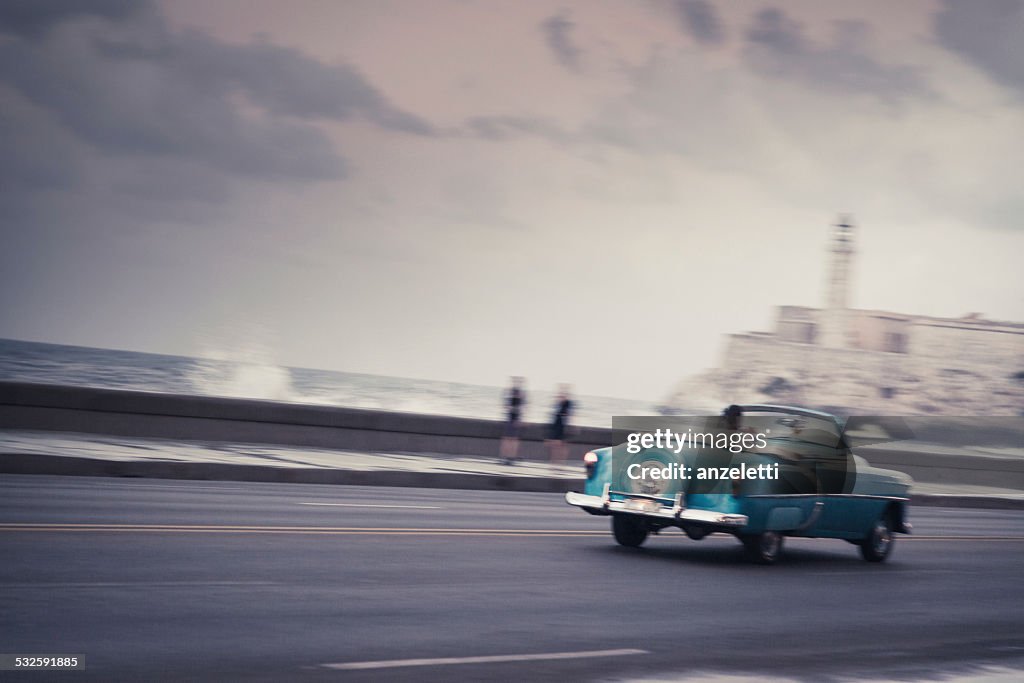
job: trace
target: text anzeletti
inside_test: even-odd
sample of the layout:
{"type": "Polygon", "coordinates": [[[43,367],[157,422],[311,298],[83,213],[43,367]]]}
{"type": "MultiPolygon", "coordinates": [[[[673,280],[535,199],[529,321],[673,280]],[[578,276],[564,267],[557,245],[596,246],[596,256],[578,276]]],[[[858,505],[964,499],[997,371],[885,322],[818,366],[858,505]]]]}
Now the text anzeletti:
{"type": "Polygon", "coordinates": [[[629,478],[635,480],[668,480],[675,479],[686,480],[690,479],[705,480],[737,480],[750,479],[777,480],[779,476],[779,464],[762,464],[755,466],[746,465],[717,467],[690,467],[677,463],[672,463],[659,467],[644,466],[639,463],[633,463],[627,469],[626,473],[629,478]]]}

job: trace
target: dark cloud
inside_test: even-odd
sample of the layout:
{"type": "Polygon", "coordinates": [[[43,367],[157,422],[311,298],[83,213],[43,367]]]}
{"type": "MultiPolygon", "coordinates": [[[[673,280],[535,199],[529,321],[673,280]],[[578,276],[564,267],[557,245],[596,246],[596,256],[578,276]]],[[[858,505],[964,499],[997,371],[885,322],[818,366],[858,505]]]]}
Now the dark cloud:
{"type": "Polygon", "coordinates": [[[230,91],[242,92],[249,101],[271,114],[310,119],[322,118],[340,120],[361,117],[385,128],[418,134],[430,134],[433,130],[427,121],[395,107],[356,70],[349,65],[328,65],[310,58],[297,50],[276,45],[263,40],[243,45],[224,44],[196,31],[172,36],[157,44],[132,41],[104,41],[96,49],[113,63],[144,63],[167,68],[183,75],[200,91],[221,94],[230,91]]]}
{"type": "Polygon", "coordinates": [[[44,0],[4,0],[0,5],[0,32],[30,37],[38,37],[53,27],[66,21],[91,17],[112,21],[118,21],[126,19],[148,10],[149,3],[141,0],[44,0]]]}
{"type": "Polygon", "coordinates": [[[1024,93],[1024,5],[1021,0],[975,0],[969,3],[947,1],[935,17],[935,31],[940,43],[983,71],[996,81],[1024,93]]]}
{"type": "Polygon", "coordinates": [[[719,45],[725,41],[724,29],[715,9],[707,0],[675,0],[674,7],[677,13],[682,29],[698,42],[707,46],[719,45]]]}
{"type": "Polygon", "coordinates": [[[78,156],[69,149],[69,134],[63,133],[24,103],[9,102],[0,107],[0,152],[3,156],[3,161],[0,165],[0,198],[6,193],[19,193],[36,188],[46,190],[66,189],[71,187],[76,177],[81,171],[78,156]]]}
{"type": "Polygon", "coordinates": [[[884,64],[871,56],[865,45],[870,36],[870,28],[862,22],[846,21],[837,23],[832,43],[827,45],[817,45],[805,36],[802,25],[778,9],[768,8],[759,12],[746,35],[748,43],[745,52],[746,63],[760,73],[828,90],[871,95],[888,102],[893,102],[910,97],[932,97],[933,92],[918,70],[912,67],[884,64]]]}
{"type": "Polygon", "coordinates": [[[68,43],[60,46],[32,43],[13,43],[0,46],[0,81],[64,124],[69,130],[103,154],[131,155],[141,159],[174,157],[240,176],[308,180],[340,177],[345,166],[325,134],[315,126],[272,117],[247,114],[226,96],[227,92],[193,80],[173,63],[118,62],[95,54],[88,43],[68,43]]]}
{"type": "Polygon", "coordinates": [[[195,219],[202,214],[195,207],[220,202],[245,180],[299,183],[344,178],[348,167],[321,122],[361,119],[390,130],[419,135],[433,134],[431,124],[393,105],[352,66],[323,64],[299,51],[262,40],[232,45],[197,31],[173,31],[157,11],[141,2],[111,2],[0,2],[0,17],[8,37],[0,42],[0,154],[5,159],[0,177],[0,214],[30,222],[44,213],[49,221],[61,220],[53,211],[65,206],[70,221],[100,225],[145,221],[147,213],[156,220],[195,219]]]}
{"type": "Polygon", "coordinates": [[[541,27],[545,37],[546,43],[560,63],[567,68],[574,70],[578,69],[581,51],[571,40],[571,31],[575,25],[564,12],[550,17],[542,22],[541,27]]]}

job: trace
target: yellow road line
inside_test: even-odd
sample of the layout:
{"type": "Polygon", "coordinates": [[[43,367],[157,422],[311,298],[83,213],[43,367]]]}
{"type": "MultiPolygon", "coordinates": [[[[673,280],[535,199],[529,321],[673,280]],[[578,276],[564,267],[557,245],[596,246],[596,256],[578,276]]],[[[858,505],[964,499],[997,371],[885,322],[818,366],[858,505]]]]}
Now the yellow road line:
{"type": "Polygon", "coordinates": [[[414,528],[347,526],[220,526],[197,524],[180,525],[168,524],[0,524],[0,531],[105,531],[138,532],[203,533],[308,533],[332,533],[336,535],[369,536],[507,536],[545,538],[608,536],[607,531],[541,529],[536,531],[527,529],[445,528],[414,528]]]}
{"type": "Polygon", "coordinates": [[[582,538],[587,537],[577,534],[548,534],[537,536],[527,533],[459,532],[428,532],[424,533],[408,532],[389,532],[385,531],[371,532],[343,531],[281,531],[259,530],[223,530],[209,529],[205,530],[171,529],[142,530],[128,529],[66,529],[55,528],[33,530],[40,533],[148,533],[188,534],[279,535],[317,535],[372,536],[376,537],[391,536],[439,537],[443,536],[456,537],[503,537],[544,538],[582,538]]]}
{"type": "Polygon", "coordinates": [[[191,531],[303,531],[324,532],[328,531],[347,532],[436,533],[527,533],[532,536],[559,535],[597,535],[606,536],[608,532],[588,529],[473,528],[459,528],[400,526],[279,526],[257,525],[211,524],[90,524],[58,523],[40,524],[36,523],[0,524],[0,531],[45,530],[55,529],[77,531],[109,531],[113,530],[146,531],[182,530],[191,531]]]}
{"type": "Polygon", "coordinates": [[[953,536],[947,536],[933,535],[931,536],[908,536],[898,539],[901,541],[991,541],[1024,541],[1024,536],[973,536],[969,535],[953,536]]]}
{"type": "MultiPolygon", "coordinates": [[[[601,530],[458,528],[374,527],[275,526],[241,525],[124,524],[76,523],[0,523],[0,531],[103,532],[225,533],[371,535],[474,536],[518,536],[563,538],[576,537],[609,536],[609,532],[601,530]]],[[[1024,536],[977,536],[967,535],[947,536],[937,535],[915,536],[901,537],[900,541],[937,542],[960,541],[965,542],[986,541],[1017,542],[1024,541],[1024,536]]],[[[798,537],[799,540],[813,540],[798,537]]]]}

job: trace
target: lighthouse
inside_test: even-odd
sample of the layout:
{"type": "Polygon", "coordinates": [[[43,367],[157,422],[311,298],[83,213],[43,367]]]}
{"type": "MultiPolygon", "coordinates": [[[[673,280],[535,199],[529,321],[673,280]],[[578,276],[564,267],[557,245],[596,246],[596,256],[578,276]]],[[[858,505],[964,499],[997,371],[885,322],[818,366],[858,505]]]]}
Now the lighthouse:
{"type": "Polygon", "coordinates": [[[823,346],[835,348],[847,347],[849,323],[848,303],[852,260],[854,252],[854,227],[850,216],[840,216],[836,223],[830,227],[828,250],[829,254],[825,291],[825,303],[820,324],[820,342],[823,346]]]}

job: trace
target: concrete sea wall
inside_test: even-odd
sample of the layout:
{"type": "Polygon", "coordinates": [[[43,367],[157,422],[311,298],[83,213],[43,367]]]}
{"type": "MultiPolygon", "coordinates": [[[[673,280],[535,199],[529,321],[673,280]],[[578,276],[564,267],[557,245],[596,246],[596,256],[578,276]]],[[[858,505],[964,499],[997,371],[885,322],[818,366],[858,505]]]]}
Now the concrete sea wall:
{"type": "MultiPolygon", "coordinates": [[[[37,430],[205,442],[271,444],[369,452],[406,453],[497,457],[503,423],[498,421],[238,399],[177,395],[26,383],[0,382],[0,429],[37,430]]],[[[883,448],[873,447],[857,451],[874,465],[905,472],[918,481],[951,485],[986,486],[1024,490],[1024,457],[995,457],[905,448],[895,444],[883,448]]],[[[582,427],[570,439],[570,460],[578,459],[588,450],[611,445],[611,429],[582,427]]],[[[544,441],[545,425],[529,424],[523,426],[520,456],[527,459],[547,459],[544,441]]]]}
{"type": "MultiPolygon", "coordinates": [[[[499,421],[239,399],[180,395],[26,383],[0,382],[0,429],[41,430],[211,442],[258,443],[346,450],[497,457],[504,424],[499,421]]],[[[584,427],[575,430],[570,439],[570,458],[580,458],[588,450],[609,445],[610,430],[584,427]]],[[[528,459],[547,459],[544,437],[547,425],[525,424],[521,434],[520,457],[528,459]]]]}

